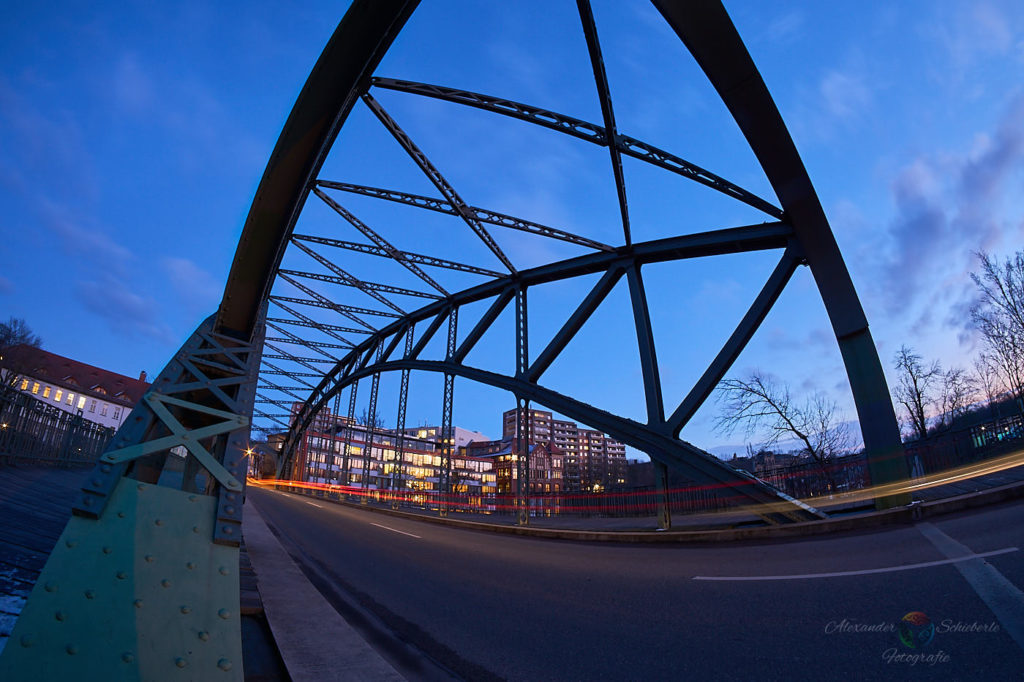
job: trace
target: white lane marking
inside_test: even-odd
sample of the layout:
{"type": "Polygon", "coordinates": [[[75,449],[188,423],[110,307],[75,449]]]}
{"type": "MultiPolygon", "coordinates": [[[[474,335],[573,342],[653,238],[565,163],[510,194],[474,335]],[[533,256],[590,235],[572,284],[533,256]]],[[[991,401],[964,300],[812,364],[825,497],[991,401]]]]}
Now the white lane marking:
{"type": "MultiPolygon", "coordinates": [[[[1005,577],[993,565],[980,561],[970,561],[956,564],[957,569],[996,617],[1007,633],[1011,636],[1021,649],[1024,649],[1024,592],[1005,577]]],[[[949,557],[970,553],[971,549],[946,534],[930,523],[924,522],[915,525],[922,534],[942,553],[949,557]]]]}
{"type": "Polygon", "coordinates": [[[791,580],[825,578],[875,574],[917,569],[935,566],[952,564],[969,560],[1019,551],[1017,547],[1009,547],[1003,549],[982,553],[940,560],[888,567],[850,571],[804,574],[760,576],[694,576],[692,580],[715,581],[750,581],[791,580]]]}
{"type": "Polygon", "coordinates": [[[422,537],[417,535],[403,531],[386,526],[379,524],[371,522],[371,525],[405,535],[419,539],[422,537]]]}
{"type": "Polygon", "coordinates": [[[306,500],[301,500],[304,502],[311,505],[319,508],[323,508],[323,506],[319,504],[306,500]]]}

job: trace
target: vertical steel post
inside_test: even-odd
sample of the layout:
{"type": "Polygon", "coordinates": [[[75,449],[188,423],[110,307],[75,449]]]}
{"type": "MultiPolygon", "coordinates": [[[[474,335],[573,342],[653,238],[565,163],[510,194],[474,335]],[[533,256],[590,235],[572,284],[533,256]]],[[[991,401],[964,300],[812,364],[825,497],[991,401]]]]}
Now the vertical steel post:
{"type": "MultiPolygon", "coordinates": [[[[334,407],[331,416],[330,466],[337,467],[337,442],[338,420],[340,412],[340,404],[341,394],[340,391],[335,395],[334,407]]],[[[333,478],[338,481],[339,475],[334,475],[333,478]]]]}
{"type": "Polygon", "coordinates": [[[347,421],[345,427],[345,431],[343,459],[342,484],[347,487],[351,484],[350,463],[350,455],[352,436],[352,426],[354,422],[357,396],[358,380],[351,383],[347,421]]]}
{"type": "Polygon", "coordinates": [[[668,474],[668,466],[659,461],[652,460],[656,488],[658,496],[658,528],[662,530],[669,530],[671,527],[671,515],[669,495],[668,474]]]}
{"type": "MultiPolygon", "coordinates": [[[[530,459],[532,440],[532,419],[530,415],[530,402],[516,394],[516,452],[515,456],[517,481],[516,492],[517,524],[524,526],[529,524],[530,485],[530,459]]],[[[515,297],[516,370],[517,379],[525,376],[529,368],[527,293],[525,286],[517,286],[515,297]]]]}
{"type": "MultiPolygon", "coordinates": [[[[404,467],[405,436],[408,390],[410,370],[404,368],[401,373],[401,380],[398,413],[396,421],[396,429],[397,433],[395,451],[395,462],[393,470],[393,479],[392,487],[393,491],[392,506],[395,510],[399,507],[400,495],[404,494],[405,486],[404,467]]],[[[406,332],[404,353],[403,357],[407,359],[411,356],[414,339],[414,325],[410,324],[406,332]]]]}
{"type": "MultiPolygon", "coordinates": [[[[441,456],[438,491],[439,504],[438,509],[440,516],[447,516],[448,495],[450,497],[451,458],[454,445],[452,417],[454,395],[454,374],[445,373],[442,411],[441,440],[441,456]]],[[[455,353],[457,336],[458,306],[451,306],[449,314],[446,360],[451,361],[455,353]]]]}
{"type": "MultiPolygon", "coordinates": [[[[362,482],[364,492],[361,502],[366,505],[369,500],[369,483],[371,467],[370,463],[373,455],[373,443],[376,433],[376,410],[380,376],[380,372],[375,372],[372,377],[370,397],[365,428],[366,444],[364,450],[362,482]]],[[[375,363],[379,365],[382,358],[383,344],[378,342],[375,354],[375,363]]]]}

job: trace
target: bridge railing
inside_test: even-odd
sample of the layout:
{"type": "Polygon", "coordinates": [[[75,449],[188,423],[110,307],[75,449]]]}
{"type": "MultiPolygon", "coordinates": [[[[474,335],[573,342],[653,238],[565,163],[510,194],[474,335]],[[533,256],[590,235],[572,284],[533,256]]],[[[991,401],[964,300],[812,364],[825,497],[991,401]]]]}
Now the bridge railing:
{"type": "Polygon", "coordinates": [[[114,434],[114,429],[97,424],[82,417],[45,404],[11,386],[1,386],[0,391],[0,463],[26,461],[55,464],[83,464],[95,462],[114,434]]]}

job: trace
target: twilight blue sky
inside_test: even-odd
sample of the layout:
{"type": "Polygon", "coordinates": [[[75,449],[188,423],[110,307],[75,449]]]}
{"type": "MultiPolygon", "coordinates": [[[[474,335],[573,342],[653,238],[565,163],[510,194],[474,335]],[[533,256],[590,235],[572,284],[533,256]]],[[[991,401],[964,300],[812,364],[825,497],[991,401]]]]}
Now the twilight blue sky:
{"type": "MultiPolygon", "coordinates": [[[[344,3],[292,10],[279,3],[181,3],[20,4],[7,8],[0,29],[0,317],[22,316],[43,338],[46,349],[130,375],[155,374],[193,329],[217,304],[248,207],[278,133],[315,59],[344,10],[344,3]]],[[[735,1],[725,3],[785,118],[820,196],[859,291],[886,367],[902,342],[945,364],[968,364],[977,344],[967,325],[974,251],[983,248],[1003,256],[1021,247],[1024,224],[1024,5],[1013,0],[879,3],[735,1]]],[[[613,243],[622,240],[606,150],[524,124],[396,93],[376,95],[471,204],[527,217],[613,243]]],[[[499,95],[601,122],[584,41],[573,2],[424,2],[376,73],[499,95]]],[[[638,1],[593,3],[620,131],[664,148],[773,200],[762,173],[710,86],[651,5],[638,1]]],[[[751,254],[645,268],[667,408],[674,408],[729,333],[770,271],[779,254],[751,254]]],[[[762,368],[789,382],[796,391],[826,391],[854,416],[835,342],[808,272],[801,268],[733,372],[762,368]]],[[[635,343],[623,282],[545,379],[552,387],[627,416],[643,417],[635,343]]],[[[760,213],[627,158],[624,166],[636,241],[765,220],[760,213]]],[[[435,195],[432,187],[361,104],[340,136],[321,177],[435,195]]],[[[403,249],[485,264],[489,256],[462,224],[342,195],[346,206],[403,249]]],[[[459,381],[455,422],[496,437],[512,397],[459,381]]],[[[532,294],[531,345],[536,353],[587,289],[588,280],[532,294]]],[[[496,237],[520,268],[578,254],[578,249],[498,231],[496,237]]],[[[439,421],[439,377],[414,379],[409,424],[439,421]]],[[[682,435],[702,447],[743,449],[739,439],[713,432],[714,403],[709,401],[682,435]]],[[[299,230],[354,239],[320,202],[310,202],[299,230]]],[[[511,339],[493,338],[476,351],[479,364],[509,370],[511,339]]],[[[382,263],[345,265],[366,279],[404,279],[382,263]]],[[[397,377],[384,377],[381,410],[389,426],[397,377]]]]}

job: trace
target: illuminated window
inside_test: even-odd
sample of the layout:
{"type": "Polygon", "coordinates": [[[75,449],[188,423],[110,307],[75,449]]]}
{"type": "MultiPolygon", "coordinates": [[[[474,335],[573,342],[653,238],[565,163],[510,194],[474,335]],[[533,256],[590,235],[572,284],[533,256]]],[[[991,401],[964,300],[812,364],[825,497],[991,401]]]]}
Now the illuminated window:
{"type": "Polygon", "coordinates": [[[101,416],[106,416],[108,412],[108,405],[104,403],[101,407],[101,416]]]}
{"type": "Polygon", "coordinates": [[[51,393],[51,387],[49,386],[45,386],[43,392],[43,398],[49,398],[51,393]]]}
{"type": "Polygon", "coordinates": [[[28,379],[23,379],[21,385],[21,390],[27,390],[28,388],[29,383],[28,379]]]}
{"type": "Polygon", "coordinates": [[[80,396],[77,405],[77,409],[81,410],[82,409],[84,408],[86,401],[86,397],[84,396],[80,396]]]}
{"type": "Polygon", "coordinates": [[[57,389],[54,396],[54,401],[59,403],[62,399],[63,395],[63,390],[61,389],[57,389]]]}
{"type": "Polygon", "coordinates": [[[74,394],[74,393],[69,392],[67,395],[67,402],[68,406],[73,405],[75,395],[74,394]]]}
{"type": "Polygon", "coordinates": [[[34,394],[38,394],[40,386],[41,385],[37,382],[33,382],[32,393],[34,394]]]}

